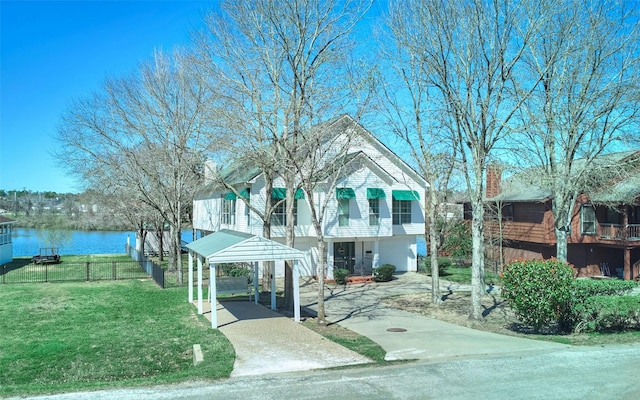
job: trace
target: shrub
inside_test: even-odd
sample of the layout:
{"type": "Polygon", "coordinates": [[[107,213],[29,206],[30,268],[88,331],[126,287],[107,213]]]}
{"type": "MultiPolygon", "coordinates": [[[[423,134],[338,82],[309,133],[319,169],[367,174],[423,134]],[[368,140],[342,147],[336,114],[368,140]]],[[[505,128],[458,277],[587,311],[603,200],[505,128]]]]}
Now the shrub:
{"type": "Polygon", "coordinates": [[[579,332],[608,332],[615,331],[636,330],[640,330],[640,296],[610,296],[593,296],[588,298],[584,303],[575,305],[574,311],[578,316],[579,322],[576,326],[575,330],[579,332]]]}
{"type": "Polygon", "coordinates": [[[374,270],[374,282],[387,282],[392,280],[392,276],[396,269],[396,267],[390,264],[384,264],[374,270]]]}
{"type": "Polygon", "coordinates": [[[563,314],[560,322],[563,329],[569,331],[576,329],[578,325],[584,325],[585,312],[584,307],[588,299],[595,296],[621,296],[629,293],[633,288],[637,286],[637,283],[633,281],[580,279],[573,282],[572,295],[563,314]]]}
{"type": "Polygon", "coordinates": [[[526,260],[513,262],[505,266],[502,279],[502,294],[518,317],[525,323],[531,326],[537,331],[543,326],[559,322],[570,300],[574,281],[573,268],[568,264],[555,259],[549,260],[526,260]]]}
{"type": "MultiPolygon", "coordinates": [[[[448,268],[452,266],[451,260],[447,257],[438,257],[438,272],[439,276],[442,276],[446,270],[448,268]]],[[[421,270],[422,270],[431,276],[431,260],[430,255],[424,259],[421,270]]]]}
{"type": "Polygon", "coordinates": [[[349,274],[349,270],[348,269],[340,268],[335,268],[334,271],[334,278],[336,283],[341,284],[346,284],[347,282],[347,278],[349,274]]]}

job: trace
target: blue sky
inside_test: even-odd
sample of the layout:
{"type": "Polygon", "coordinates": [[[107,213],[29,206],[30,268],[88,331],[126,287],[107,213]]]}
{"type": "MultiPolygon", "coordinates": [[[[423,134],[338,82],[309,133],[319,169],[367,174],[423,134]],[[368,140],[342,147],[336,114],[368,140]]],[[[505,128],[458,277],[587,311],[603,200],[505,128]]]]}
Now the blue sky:
{"type": "Polygon", "coordinates": [[[83,187],[66,175],[62,163],[51,155],[55,144],[52,138],[62,112],[73,99],[86,96],[98,88],[107,75],[119,76],[134,70],[139,62],[150,57],[156,47],[168,50],[177,45],[188,45],[190,32],[200,26],[205,12],[216,3],[210,1],[12,1],[0,0],[0,189],[11,190],[53,191],[58,193],[81,192],[83,187]]]}

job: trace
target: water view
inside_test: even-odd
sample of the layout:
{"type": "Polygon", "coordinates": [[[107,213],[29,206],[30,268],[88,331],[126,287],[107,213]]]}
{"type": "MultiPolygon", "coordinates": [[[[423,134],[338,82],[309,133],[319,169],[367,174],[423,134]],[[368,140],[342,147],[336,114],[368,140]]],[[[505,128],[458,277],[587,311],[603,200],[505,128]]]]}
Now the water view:
{"type": "MultiPolygon", "coordinates": [[[[87,231],[71,230],[66,243],[58,248],[61,255],[107,254],[124,254],[127,241],[127,237],[130,237],[131,246],[135,245],[135,232],[111,231],[87,231]]],[[[13,253],[14,257],[31,256],[36,255],[40,253],[40,248],[48,247],[45,230],[41,229],[23,228],[14,228],[12,237],[13,245],[13,253]]],[[[192,241],[192,230],[183,230],[182,235],[182,239],[188,242],[192,241]]]]}

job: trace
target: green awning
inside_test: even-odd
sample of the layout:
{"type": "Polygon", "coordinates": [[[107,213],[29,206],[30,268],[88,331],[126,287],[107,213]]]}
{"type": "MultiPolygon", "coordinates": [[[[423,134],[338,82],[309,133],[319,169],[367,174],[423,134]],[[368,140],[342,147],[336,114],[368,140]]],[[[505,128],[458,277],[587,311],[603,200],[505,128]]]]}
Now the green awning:
{"type": "Polygon", "coordinates": [[[232,192],[229,192],[224,195],[224,200],[236,200],[237,198],[236,194],[232,192]]]}
{"type": "Polygon", "coordinates": [[[383,189],[379,188],[367,188],[367,199],[385,199],[386,195],[383,189]]]}
{"type": "MultiPolygon", "coordinates": [[[[275,199],[281,200],[286,198],[286,188],[272,188],[272,198],[275,199]]],[[[294,196],[295,199],[304,199],[305,197],[304,191],[301,189],[297,189],[297,190],[294,196]]]]}
{"type": "Polygon", "coordinates": [[[240,197],[245,198],[243,199],[249,200],[250,198],[250,188],[243,188],[239,193],[240,197]]]}
{"type": "Polygon", "coordinates": [[[420,199],[419,195],[417,191],[405,190],[392,190],[392,196],[394,200],[406,200],[410,201],[414,200],[418,200],[420,199]]]}
{"type": "Polygon", "coordinates": [[[352,199],[356,197],[355,194],[354,190],[351,188],[337,188],[336,191],[336,199],[352,199]]]}
{"type": "Polygon", "coordinates": [[[272,188],[272,198],[275,199],[281,200],[286,198],[286,188],[272,188]]]}

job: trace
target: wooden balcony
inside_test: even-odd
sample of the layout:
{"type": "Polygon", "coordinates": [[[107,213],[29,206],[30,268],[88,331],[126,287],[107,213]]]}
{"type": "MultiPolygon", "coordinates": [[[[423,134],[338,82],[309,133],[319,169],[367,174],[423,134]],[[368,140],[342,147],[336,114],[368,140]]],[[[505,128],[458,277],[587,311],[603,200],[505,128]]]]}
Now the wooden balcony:
{"type": "Polygon", "coordinates": [[[597,233],[600,239],[616,240],[635,241],[640,241],[640,224],[626,224],[598,223],[597,228],[597,233]]]}

